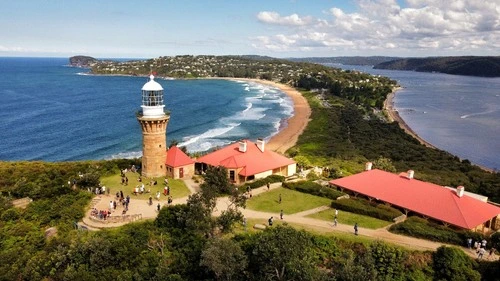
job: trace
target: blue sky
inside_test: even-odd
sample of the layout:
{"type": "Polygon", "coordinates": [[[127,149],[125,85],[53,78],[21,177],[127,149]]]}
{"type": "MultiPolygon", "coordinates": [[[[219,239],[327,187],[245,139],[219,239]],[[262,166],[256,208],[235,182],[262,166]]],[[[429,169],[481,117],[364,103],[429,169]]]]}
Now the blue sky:
{"type": "Polygon", "coordinates": [[[36,56],[63,57],[82,54],[102,58],[147,58],[188,54],[233,55],[255,54],[278,57],[341,56],[359,56],[378,55],[401,56],[483,55],[500,55],[500,0],[276,0],[198,0],[158,0],[142,1],[120,0],[89,0],[85,1],[63,0],[32,0],[8,1],[0,1],[0,56],[36,56]]]}

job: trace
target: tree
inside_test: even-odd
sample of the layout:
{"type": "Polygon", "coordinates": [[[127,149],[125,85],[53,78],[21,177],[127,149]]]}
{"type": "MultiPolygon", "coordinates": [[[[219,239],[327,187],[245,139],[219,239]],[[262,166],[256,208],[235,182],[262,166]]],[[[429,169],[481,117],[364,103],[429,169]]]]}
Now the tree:
{"type": "Polygon", "coordinates": [[[391,159],[385,158],[381,156],[376,160],[372,162],[375,168],[390,172],[396,172],[396,168],[395,167],[392,163],[391,159]]]}
{"type": "Polygon", "coordinates": [[[243,274],[247,266],[247,259],[244,252],[237,243],[229,239],[216,238],[209,241],[206,246],[201,255],[200,265],[205,266],[215,274],[217,280],[242,280],[243,274]]]}
{"type": "Polygon", "coordinates": [[[400,280],[405,272],[404,269],[404,263],[405,257],[404,253],[401,249],[387,245],[388,244],[378,241],[370,245],[369,252],[371,256],[372,256],[375,268],[378,274],[379,278],[387,280],[400,280]]]}
{"type": "Polygon", "coordinates": [[[377,272],[375,268],[373,258],[371,255],[361,254],[355,254],[351,249],[347,249],[336,262],[334,262],[332,273],[334,280],[348,281],[369,280],[375,280],[377,276],[377,272]]]}
{"type": "Polygon", "coordinates": [[[257,278],[264,279],[291,280],[316,280],[315,276],[319,274],[313,260],[313,246],[311,236],[304,231],[298,231],[291,227],[279,226],[275,228],[270,228],[257,235],[251,251],[251,261],[250,270],[257,275],[257,278]]]}
{"type": "Polygon", "coordinates": [[[472,268],[477,268],[477,263],[470,258],[460,249],[453,247],[440,246],[433,255],[433,259],[434,279],[437,280],[471,281],[481,280],[480,273],[472,268]]]}

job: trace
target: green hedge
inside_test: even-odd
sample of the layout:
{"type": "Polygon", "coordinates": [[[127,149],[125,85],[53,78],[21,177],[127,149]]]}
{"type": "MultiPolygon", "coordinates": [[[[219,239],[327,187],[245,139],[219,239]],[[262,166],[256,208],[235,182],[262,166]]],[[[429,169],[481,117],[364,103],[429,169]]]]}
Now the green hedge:
{"type": "Polygon", "coordinates": [[[321,185],[314,182],[308,181],[300,181],[296,182],[284,182],[283,187],[293,190],[318,196],[328,198],[334,200],[341,196],[345,195],[345,193],[336,190],[329,187],[325,187],[321,185]]]}
{"type": "Polygon", "coordinates": [[[392,222],[396,218],[402,215],[400,211],[394,208],[381,204],[374,203],[363,199],[355,198],[351,198],[349,199],[336,200],[331,203],[331,207],[334,208],[350,212],[377,218],[383,220],[392,222]]]}
{"type": "Polygon", "coordinates": [[[448,227],[431,222],[419,217],[411,216],[406,221],[392,225],[389,229],[390,232],[396,233],[429,240],[463,246],[467,246],[466,242],[468,238],[472,238],[474,242],[486,238],[479,233],[465,230],[455,230],[448,227]]]}
{"type": "Polygon", "coordinates": [[[258,188],[264,186],[268,183],[282,182],[286,179],[285,178],[284,176],[276,175],[271,175],[267,177],[262,179],[259,179],[249,183],[246,183],[243,185],[244,187],[243,191],[244,189],[245,191],[247,187],[250,187],[252,189],[258,188]]]}

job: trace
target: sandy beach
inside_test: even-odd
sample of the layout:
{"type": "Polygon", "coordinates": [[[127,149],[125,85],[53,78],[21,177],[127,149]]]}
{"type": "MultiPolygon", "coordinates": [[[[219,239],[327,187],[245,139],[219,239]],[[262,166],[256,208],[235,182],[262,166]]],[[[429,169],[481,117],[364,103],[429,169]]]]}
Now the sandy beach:
{"type": "Polygon", "coordinates": [[[417,139],[420,143],[428,147],[433,148],[437,148],[423,139],[410,128],[404,121],[401,117],[398,112],[394,107],[393,99],[397,91],[401,89],[401,87],[397,87],[389,94],[384,102],[384,111],[388,114],[390,122],[395,121],[396,121],[403,130],[408,134],[412,136],[417,139]]]}
{"type": "Polygon", "coordinates": [[[308,124],[311,113],[311,109],[307,101],[300,92],[292,87],[287,85],[266,80],[241,78],[223,78],[229,80],[248,81],[271,86],[279,89],[292,99],[294,104],[294,112],[292,117],[287,120],[287,126],[272,137],[266,145],[266,148],[270,149],[279,153],[283,153],[287,150],[295,145],[300,135],[304,130],[308,124]]]}

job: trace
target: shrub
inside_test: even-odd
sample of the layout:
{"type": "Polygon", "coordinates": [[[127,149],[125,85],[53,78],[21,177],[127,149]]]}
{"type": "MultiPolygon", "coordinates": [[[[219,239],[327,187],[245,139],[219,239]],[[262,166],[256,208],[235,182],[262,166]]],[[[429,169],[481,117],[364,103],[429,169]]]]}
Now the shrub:
{"type": "Polygon", "coordinates": [[[308,181],[299,181],[297,182],[285,182],[283,185],[285,188],[297,191],[314,195],[327,198],[334,200],[341,196],[346,195],[341,192],[331,188],[323,186],[314,182],[308,181]]]}
{"type": "Polygon", "coordinates": [[[405,221],[397,224],[392,225],[389,229],[390,232],[421,238],[434,241],[452,244],[456,245],[465,246],[467,238],[471,238],[476,242],[485,238],[479,233],[463,230],[454,230],[448,227],[440,225],[436,223],[430,222],[420,217],[412,216],[405,221]]]}
{"type": "Polygon", "coordinates": [[[357,198],[352,198],[350,199],[337,200],[332,202],[331,207],[334,208],[358,214],[365,215],[392,222],[395,218],[402,215],[400,211],[396,209],[382,204],[378,204],[370,202],[366,200],[357,198]]]}
{"type": "Polygon", "coordinates": [[[276,175],[271,175],[265,178],[259,179],[249,183],[246,183],[243,185],[244,189],[242,190],[246,190],[247,187],[250,187],[252,189],[258,188],[266,185],[267,183],[284,182],[285,178],[284,176],[276,175]]]}

